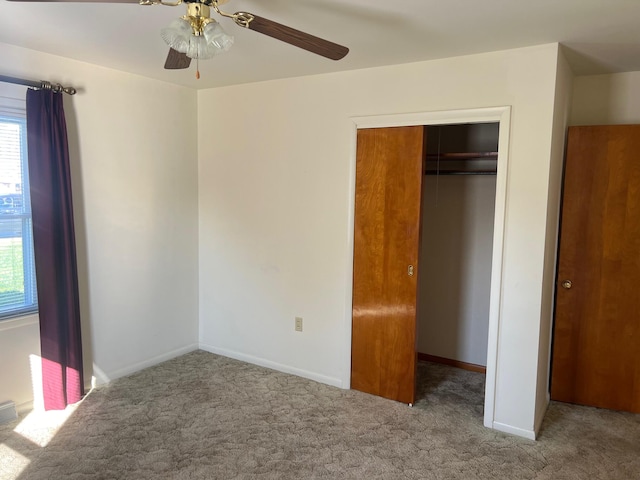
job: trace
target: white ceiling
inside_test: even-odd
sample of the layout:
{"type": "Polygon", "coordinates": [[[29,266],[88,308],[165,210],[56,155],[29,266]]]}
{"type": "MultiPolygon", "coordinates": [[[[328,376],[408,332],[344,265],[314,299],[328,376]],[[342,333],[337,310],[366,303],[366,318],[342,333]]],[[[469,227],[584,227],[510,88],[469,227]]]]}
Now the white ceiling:
{"type": "MultiPolygon", "coordinates": [[[[563,44],[574,71],[578,74],[589,74],[640,70],[640,0],[252,0],[230,0],[222,9],[230,12],[247,11],[349,47],[351,52],[342,60],[335,62],[237,26],[227,18],[219,19],[224,28],[236,37],[231,52],[200,62],[201,80],[195,80],[195,60],[189,70],[163,70],[167,49],[158,32],[173,19],[184,14],[185,7],[143,6],[137,4],[12,2],[0,0],[0,42],[11,44],[196,88],[202,88],[442,58],[556,42],[563,44]]],[[[11,74],[2,63],[0,58],[0,74],[11,74]]]]}

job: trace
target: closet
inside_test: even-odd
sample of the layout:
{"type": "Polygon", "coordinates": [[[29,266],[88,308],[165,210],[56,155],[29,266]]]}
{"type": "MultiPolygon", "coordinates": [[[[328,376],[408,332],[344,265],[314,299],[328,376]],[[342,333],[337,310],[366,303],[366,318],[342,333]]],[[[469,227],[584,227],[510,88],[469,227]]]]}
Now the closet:
{"type": "Polygon", "coordinates": [[[351,388],[409,404],[416,401],[416,359],[420,358],[450,363],[463,367],[481,369],[486,367],[488,332],[499,123],[466,124],[357,129],[352,313],[351,388]]]}
{"type": "Polygon", "coordinates": [[[494,123],[433,126],[426,127],[427,149],[423,185],[420,260],[417,311],[417,350],[419,359],[443,363],[484,373],[486,366],[494,218],[495,210],[496,178],[499,123],[494,123]]]}

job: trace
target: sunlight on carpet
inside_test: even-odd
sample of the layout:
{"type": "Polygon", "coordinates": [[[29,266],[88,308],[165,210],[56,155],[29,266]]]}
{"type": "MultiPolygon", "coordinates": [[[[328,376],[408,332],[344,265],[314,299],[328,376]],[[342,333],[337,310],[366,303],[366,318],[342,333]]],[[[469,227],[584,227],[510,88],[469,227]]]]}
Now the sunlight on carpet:
{"type": "Polygon", "coordinates": [[[50,442],[72,414],[76,411],[78,404],[68,406],[65,410],[49,411],[32,411],[21,421],[13,431],[37,445],[44,448],[50,442]]]}
{"type": "Polygon", "coordinates": [[[0,478],[13,480],[29,465],[30,460],[4,444],[0,444],[0,478]],[[8,470],[9,466],[12,470],[8,470]]]}

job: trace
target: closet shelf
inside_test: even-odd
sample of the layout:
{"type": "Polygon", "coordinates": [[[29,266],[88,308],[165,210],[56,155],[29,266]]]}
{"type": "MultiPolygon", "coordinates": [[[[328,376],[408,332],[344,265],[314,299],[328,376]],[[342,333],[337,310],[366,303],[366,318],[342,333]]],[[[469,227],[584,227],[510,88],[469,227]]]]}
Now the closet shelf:
{"type": "Polygon", "coordinates": [[[497,161],[498,157],[498,152],[456,152],[451,153],[427,154],[425,175],[496,175],[496,163],[491,163],[497,161]]]}
{"type": "Polygon", "coordinates": [[[441,176],[446,175],[496,175],[496,170],[458,170],[445,169],[441,170],[426,170],[425,175],[441,176]]]}
{"type": "Polygon", "coordinates": [[[462,153],[457,152],[453,153],[426,154],[426,161],[448,161],[455,160],[459,161],[464,160],[498,160],[498,152],[466,152],[462,153]]]}

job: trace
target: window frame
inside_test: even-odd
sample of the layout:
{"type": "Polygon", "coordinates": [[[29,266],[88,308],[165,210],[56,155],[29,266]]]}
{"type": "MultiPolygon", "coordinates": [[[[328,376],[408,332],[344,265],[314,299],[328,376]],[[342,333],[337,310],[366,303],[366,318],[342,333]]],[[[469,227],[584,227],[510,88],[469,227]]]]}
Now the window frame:
{"type": "Polygon", "coordinates": [[[36,314],[38,310],[35,264],[33,256],[33,238],[32,219],[28,162],[26,114],[25,108],[10,105],[15,103],[14,99],[0,98],[0,123],[14,124],[20,126],[20,147],[21,157],[20,161],[21,175],[21,190],[23,201],[22,213],[0,214],[0,219],[12,219],[21,220],[22,259],[24,290],[24,303],[0,312],[0,321],[36,314]],[[7,105],[3,100],[14,100],[7,105]]]}

